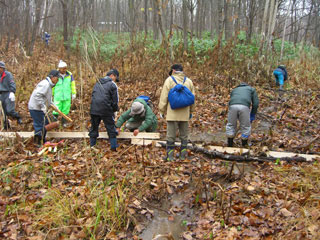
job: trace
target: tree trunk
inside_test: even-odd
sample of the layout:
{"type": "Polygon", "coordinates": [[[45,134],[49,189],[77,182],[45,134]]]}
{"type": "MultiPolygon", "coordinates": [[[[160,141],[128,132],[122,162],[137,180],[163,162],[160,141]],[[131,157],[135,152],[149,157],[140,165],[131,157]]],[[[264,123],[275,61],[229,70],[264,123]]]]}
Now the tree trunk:
{"type": "Polygon", "coordinates": [[[27,54],[30,56],[33,54],[33,50],[39,26],[40,23],[41,9],[43,1],[41,0],[35,0],[35,21],[33,25],[32,31],[31,40],[28,50],[27,54]]]}
{"type": "Polygon", "coordinates": [[[145,38],[147,38],[148,30],[148,13],[147,15],[148,11],[148,0],[144,0],[144,26],[145,34],[145,38]]]}
{"type": "Polygon", "coordinates": [[[188,16],[187,5],[187,0],[183,0],[183,30],[184,49],[184,51],[188,52],[188,18],[187,14],[188,16]]]}
{"type": "Polygon", "coordinates": [[[232,24],[230,18],[231,20],[231,0],[224,0],[224,18],[225,34],[225,38],[227,41],[231,39],[232,37],[232,24]]]}
{"type": "Polygon", "coordinates": [[[285,39],[287,24],[287,22],[289,15],[292,3],[293,2],[289,1],[289,6],[287,12],[287,14],[285,16],[285,22],[283,31],[282,42],[281,46],[280,61],[281,61],[283,56],[283,52],[285,39]]]}
{"type": "Polygon", "coordinates": [[[152,0],[153,16],[153,38],[154,40],[158,40],[159,38],[159,30],[157,20],[158,15],[156,9],[157,9],[157,5],[156,1],[158,0],[152,0]]]}
{"type": "Polygon", "coordinates": [[[29,40],[30,24],[30,0],[26,0],[25,18],[25,22],[24,37],[23,41],[24,43],[24,47],[28,49],[29,49],[29,40]]]}
{"type": "Polygon", "coordinates": [[[63,16],[63,33],[64,43],[65,49],[68,49],[68,0],[60,0],[61,6],[62,4],[63,16]]]}

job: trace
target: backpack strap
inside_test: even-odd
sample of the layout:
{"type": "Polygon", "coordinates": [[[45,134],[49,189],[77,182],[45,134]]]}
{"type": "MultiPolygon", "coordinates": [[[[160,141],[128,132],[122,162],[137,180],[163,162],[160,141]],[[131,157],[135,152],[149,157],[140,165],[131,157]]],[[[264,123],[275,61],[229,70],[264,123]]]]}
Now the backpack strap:
{"type": "Polygon", "coordinates": [[[176,84],[178,84],[174,77],[172,75],[171,77],[175,83],[176,84]]]}

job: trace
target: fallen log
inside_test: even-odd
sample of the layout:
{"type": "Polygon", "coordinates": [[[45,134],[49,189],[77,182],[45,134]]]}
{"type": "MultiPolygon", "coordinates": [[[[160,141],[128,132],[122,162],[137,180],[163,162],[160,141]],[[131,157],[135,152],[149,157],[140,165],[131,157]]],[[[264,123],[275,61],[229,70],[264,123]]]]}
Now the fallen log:
{"type": "MultiPolygon", "coordinates": [[[[191,151],[204,154],[211,158],[216,158],[228,161],[243,162],[274,162],[278,161],[295,162],[311,162],[309,159],[309,161],[304,157],[296,155],[297,156],[287,157],[282,157],[262,156],[253,156],[248,154],[242,155],[236,155],[209,150],[205,149],[205,148],[194,145],[188,147],[191,151]]],[[[166,147],[166,144],[162,142],[157,143],[163,147],[166,147]]]]}

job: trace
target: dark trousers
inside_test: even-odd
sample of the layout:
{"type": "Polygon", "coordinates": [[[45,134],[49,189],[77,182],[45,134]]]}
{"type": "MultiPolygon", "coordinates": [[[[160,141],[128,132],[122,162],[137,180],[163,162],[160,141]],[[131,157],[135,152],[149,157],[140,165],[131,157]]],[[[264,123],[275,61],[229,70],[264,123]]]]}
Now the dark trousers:
{"type": "Polygon", "coordinates": [[[49,123],[47,118],[45,116],[44,112],[39,110],[29,110],[31,116],[33,120],[33,124],[35,132],[34,134],[42,137],[43,142],[45,142],[46,133],[45,126],[46,125],[49,123]]]}
{"type": "Polygon", "coordinates": [[[5,115],[4,118],[4,122],[6,126],[7,124],[7,116],[10,116],[16,119],[18,119],[20,118],[19,114],[15,111],[15,101],[11,101],[9,98],[9,92],[3,92],[1,93],[0,94],[0,100],[2,103],[2,107],[5,115]]]}
{"type": "Polygon", "coordinates": [[[90,138],[97,138],[99,135],[99,127],[101,120],[103,121],[109,137],[109,139],[114,138],[116,138],[117,134],[117,133],[113,116],[105,116],[95,115],[91,114],[91,128],[89,134],[90,138]]]}

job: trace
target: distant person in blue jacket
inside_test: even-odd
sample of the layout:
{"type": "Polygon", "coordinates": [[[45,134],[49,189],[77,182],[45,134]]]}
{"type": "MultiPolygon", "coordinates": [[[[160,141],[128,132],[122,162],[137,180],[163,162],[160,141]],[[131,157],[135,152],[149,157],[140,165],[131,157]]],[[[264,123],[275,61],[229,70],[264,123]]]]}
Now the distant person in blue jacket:
{"type": "Polygon", "coordinates": [[[44,35],[44,39],[47,46],[49,45],[49,41],[51,36],[50,35],[49,33],[45,32],[44,35]]]}
{"type": "Polygon", "coordinates": [[[276,85],[280,87],[278,88],[281,90],[283,90],[283,85],[285,80],[286,81],[288,77],[287,71],[285,66],[284,65],[280,65],[276,68],[278,69],[275,69],[273,73],[276,79],[276,85]]]}

